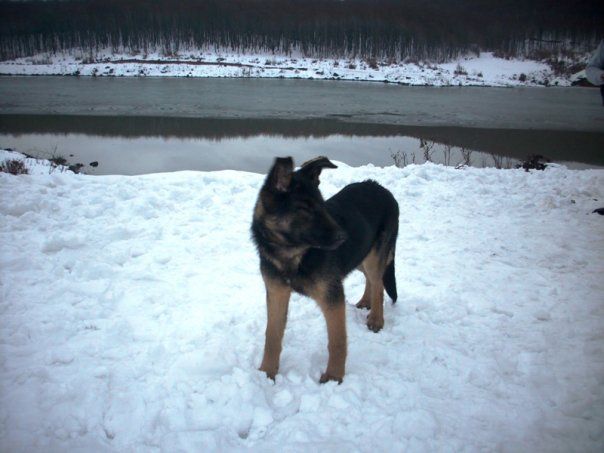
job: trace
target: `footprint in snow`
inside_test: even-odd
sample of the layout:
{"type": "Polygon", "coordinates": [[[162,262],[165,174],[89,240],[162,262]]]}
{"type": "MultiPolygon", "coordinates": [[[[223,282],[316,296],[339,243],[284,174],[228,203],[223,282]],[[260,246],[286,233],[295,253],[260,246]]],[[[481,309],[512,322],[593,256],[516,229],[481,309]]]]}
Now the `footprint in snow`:
{"type": "Polygon", "coordinates": [[[58,252],[63,249],[74,249],[79,248],[85,245],[85,242],[82,238],[74,236],[59,236],[57,235],[52,237],[48,240],[43,243],[42,248],[42,252],[48,254],[58,252]]]}
{"type": "Polygon", "coordinates": [[[154,261],[159,264],[163,264],[162,265],[166,264],[171,260],[171,256],[166,254],[167,255],[159,255],[154,257],[154,261]]]}

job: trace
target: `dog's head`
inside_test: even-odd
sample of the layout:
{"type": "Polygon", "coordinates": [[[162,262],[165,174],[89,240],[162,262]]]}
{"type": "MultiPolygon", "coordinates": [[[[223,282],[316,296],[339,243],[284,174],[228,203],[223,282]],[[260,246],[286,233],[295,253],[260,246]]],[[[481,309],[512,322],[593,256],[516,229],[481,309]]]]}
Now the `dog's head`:
{"type": "Polygon", "coordinates": [[[298,248],[318,248],[333,250],[343,243],[346,239],[346,233],[329,214],[319,189],[319,177],[323,168],[338,168],[325,157],[319,157],[305,163],[295,172],[292,157],[285,158],[277,158],[267,176],[259,196],[254,216],[255,221],[260,222],[264,225],[273,238],[280,246],[298,248]]]}

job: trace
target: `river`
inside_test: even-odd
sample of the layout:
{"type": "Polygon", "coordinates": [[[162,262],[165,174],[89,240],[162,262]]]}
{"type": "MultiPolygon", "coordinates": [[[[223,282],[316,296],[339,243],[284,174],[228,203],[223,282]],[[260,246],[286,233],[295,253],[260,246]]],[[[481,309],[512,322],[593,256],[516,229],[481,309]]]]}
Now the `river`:
{"type": "Polygon", "coordinates": [[[463,164],[470,152],[471,166],[510,166],[530,154],[541,154],[576,169],[604,166],[604,113],[597,90],[586,88],[411,87],[379,83],[268,79],[113,78],[59,77],[1,77],[0,82],[0,145],[39,156],[63,155],[73,162],[99,161],[99,167],[85,167],[84,172],[96,174],[136,174],[163,171],[232,169],[263,172],[275,155],[293,155],[298,162],[319,154],[353,165],[391,165],[397,155],[399,164],[420,163],[427,159],[451,165],[463,164]]]}

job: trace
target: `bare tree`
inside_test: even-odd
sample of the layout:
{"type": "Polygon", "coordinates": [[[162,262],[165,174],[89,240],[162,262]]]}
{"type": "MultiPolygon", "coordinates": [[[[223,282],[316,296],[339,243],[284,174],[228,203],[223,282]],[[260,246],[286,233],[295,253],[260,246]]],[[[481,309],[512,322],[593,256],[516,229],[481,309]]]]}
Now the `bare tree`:
{"type": "MultiPolygon", "coordinates": [[[[12,58],[46,52],[57,52],[75,48],[88,49],[96,53],[101,48],[128,51],[163,50],[166,55],[176,55],[186,48],[229,48],[236,51],[266,51],[288,55],[295,51],[314,57],[336,57],[362,59],[375,66],[408,60],[442,62],[468,52],[479,53],[481,48],[491,50],[505,56],[528,55],[537,50],[558,54],[568,45],[587,52],[595,47],[604,34],[601,24],[604,11],[603,2],[545,2],[541,0],[508,0],[505,8],[493,8],[489,2],[474,0],[427,2],[423,0],[351,0],[346,2],[330,0],[88,0],[39,1],[0,1],[0,58],[12,58]]],[[[466,72],[459,66],[458,73],[466,72]]]]}
{"type": "Polygon", "coordinates": [[[493,161],[495,168],[500,169],[509,169],[514,168],[515,163],[514,159],[511,158],[507,156],[499,155],[492,153],[490,155],[493,161]]]}
{"type": "Polygon", "coordinates": [[[462,159],[461,160],[456,166],[455,168],[460,168],[467,167],[472,165],[472,161],[471,157],[473,151],[468,149],[462,148],[461,147],[460,151],[462,159]]]}
{"type": "Polygon", "coordinates": [[[390,154],[396,166],[400,168],[404,168],[408,165],[416,163],[416,156],[414,152],[413,152],[408,156],[406,151],[398,150],[400,151],[390,154]]]}
{"type": "Polygon", "coordinates": [[[427,162],[432,162],[433,160],[433,149],[435,145],[435,142],[424,139],[420,139],[420,150],[421,148],[423,152],[424,160],[427,162]]]}

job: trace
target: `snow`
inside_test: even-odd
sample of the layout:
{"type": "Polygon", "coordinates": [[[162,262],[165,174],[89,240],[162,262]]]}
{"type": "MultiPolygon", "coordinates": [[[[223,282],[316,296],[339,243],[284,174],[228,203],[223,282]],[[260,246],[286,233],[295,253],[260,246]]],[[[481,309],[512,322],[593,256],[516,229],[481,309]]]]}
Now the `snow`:
{"type": "Polygon", "coordinates": [[[474,54],[463,56],[445,64],[436,64],[428,62],[393,62],[379,61],[376,66],[357,58],[312,58],[299,55],[290,56],[261,53],[256,54],[231,52],[222,50],[194,50],[181,52],[178,56],[168,57],[158,52],[142,54],[114,53],[105,49],[92,56],[75,51],[54,54],[48,53],[0,62],[0,75],[67,75],[102,76],[204,77],[331,79],[340,80],[385,82],[409,85],[454,86],[538,86],[543,84],[565,86],[570,86],[572,77],[557,76],[546,63],[523,59],[505,59],[496,57],[490,52],[482,52],[478,57],[474,54]],[[518,80],[522,73],[527,77],[525,81],[518,80]],[[456,75],[458,66],[464,69],[456,75]]]}
{"type": "Polygon", "coordinates": [[[41,159],[27,156],[21,153],[9,150],[0,150],[0,163],[9,160],[18,160],[23,161],[26,168],[27,168],[28,174],[33,175],[46,175],[54,173],[73,173],[67,166],[54,164],[45,159],[41,159]]]}
{"type": "Polygon", "coordinates": [[[29,175],[0,174],[0,327],[0,451],[346,451],[603,451],[604,428],[604,219],[591,211],[604,205],[604,170],[573,171],[559,166],[540,172],[467,168],[461,170],[430,164],[403,168],[343,165],[322,175],[321,189],[327,198],[350,182],[373,178],[392,191],[402,208],[396,262],[399,302],[385,305],[385,328],[376,335],[365,328],[366,312],[352,306],[363,293],[363,277],[356,271],[345,282],[349,339],[347,374],[342,385],[317,383],[327,359],[325,323],[315,303],[297,294],[292,298],[280,369],[275,384],[258,371],[263,348],[265,319],[264,290],[248,228],[263,175],[236,171],[163,173],[138,176],[96,176],[50,171],[29,175]]]}

